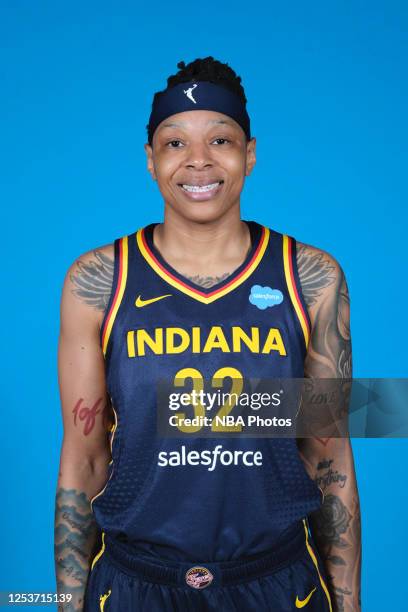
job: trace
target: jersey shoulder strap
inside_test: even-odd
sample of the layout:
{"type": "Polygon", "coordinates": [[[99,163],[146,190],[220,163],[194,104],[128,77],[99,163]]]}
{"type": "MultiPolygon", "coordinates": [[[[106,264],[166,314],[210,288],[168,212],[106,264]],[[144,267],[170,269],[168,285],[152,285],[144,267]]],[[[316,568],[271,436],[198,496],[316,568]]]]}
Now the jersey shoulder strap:
{"type": "Polygon", "coordinates": [[[105,311],[100,330],[100,345],[102,349],[104,357],[106,356],[109,344],[109,340],[114,322],[125,292],[128,276],[128,271],[131,266],[132,245],[135,241],[135,233],[123,236],[114,240],[114,268],[113,277],[110,295],[105,311]]]}
{"type": "Polygon", "coordinates": [[[285,282],[293,308],[295,312],[304,336],[305,344],[307,349],[310,340],[311,328],[311,322],[301,284],[297,253],[297,241],[294,237],[287,234],[281,234],[272,230],[271,231],[277,242],[280,242],[281,258],[285,282]]]}

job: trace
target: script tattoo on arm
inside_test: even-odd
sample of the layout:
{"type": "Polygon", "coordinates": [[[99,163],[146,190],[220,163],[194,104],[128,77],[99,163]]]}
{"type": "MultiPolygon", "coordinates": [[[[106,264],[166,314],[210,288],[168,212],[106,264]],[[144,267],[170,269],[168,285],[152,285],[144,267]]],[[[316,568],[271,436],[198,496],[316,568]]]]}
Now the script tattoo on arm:
{"type": "Polygon", "coordinates": [[[361,610],[360,592],[361,551],[360,544],[361,535],[360,512],[358,496],[352,494],[355,487],[354,476],[354,468],[347,440],[341,440],[346,460],[340,455],[323,462],[323,464],[331,463],[329,469],[323,469],[321,461],[315,466],[316,482],[321,488],[324,494],[324,501],[321,509],[310,516],[314,537],[326,566],[334,595],[333,609],[337,612],[361,610]],[[341,473],[334,469],[337,462],[345,473],[341,473]]]}
{"type": "Polygon", "coordinates": [[[85,401],[81,396],[76,403],[72,411],[73,415],[74,425],[77,427],[81,427],[81,423],[83,424],[82,429],[83,435],[88,436],[93,431],[96,421],[97,415],[101,415],[102,423],[103,427],[105,430],[112,425],[109,410],[111,408],[111,404],[109,400],[104,402],[102,397],[97,399],[97,400],[92,406],[88,406],[83,403],[85,401]]]}
{"type": "Polygon", "coordinates": [[[55,551],[55,569],[57,581],[57,590],[59,594],[72,594],[72,600],[68,603],[59,604],[58,608],[59,612],[83,612],[84,598],[91,560],[95,553],[95,544],[97,539],[98,529],[90,505],[90,501],[84,492],[79,492],[75,489],[58,488],[56,498],[54,547],[55,551]]]}
{"type": "MultiPolygon", "coordinates": [[[[333,612],[359,612],[361,608],[360,594],[361,572],[361,514],[351,445],[349,437],[327,438],[310,437],[298,441],[300,454],[304,462],[306,470],[323,492],[323,502],[321,508],[309,516],[313,536],[325,566],[332,596],[333,612]]],[[[352,375],[352,358],[350,324],[350,307],[347,283],[342,269],[330,255],[306,245],[298,245],[297,260],[300,282],[312,323],[311,337],[305,361],[305,376],[318,383],[319,379],[339,379],[336,385],[338,408],[335,415],[342,417],[347,414],[350,385],[348,380],[352,375]]]]}
{"type": "Polygon", "coordinates": [[[99,311],[105,311],[111,294],[114,270],[114,260],[100,250],[93,251],[94,259],[85,261],[80,258],[77,262],[77,267],[76,272],[70,275],[70,279],[74,286],[73,293],[82,301],[99,311]]]}

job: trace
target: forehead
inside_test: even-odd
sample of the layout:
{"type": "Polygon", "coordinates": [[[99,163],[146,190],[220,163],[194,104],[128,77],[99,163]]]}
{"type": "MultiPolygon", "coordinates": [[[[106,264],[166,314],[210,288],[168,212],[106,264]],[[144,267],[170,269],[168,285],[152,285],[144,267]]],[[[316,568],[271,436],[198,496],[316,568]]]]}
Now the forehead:
{"type": "Polygon", "coordinates": [[[227,115],[218,112],[206,110],[198,110],[196,111],[186,111],[171,115],[160,123],[156,130],[156,134],[166,129],[179,128],[186,130],[205,130],[217,125],[224,126],[228,126],[240,130],[242,129],[236,121],[227,115]]]}

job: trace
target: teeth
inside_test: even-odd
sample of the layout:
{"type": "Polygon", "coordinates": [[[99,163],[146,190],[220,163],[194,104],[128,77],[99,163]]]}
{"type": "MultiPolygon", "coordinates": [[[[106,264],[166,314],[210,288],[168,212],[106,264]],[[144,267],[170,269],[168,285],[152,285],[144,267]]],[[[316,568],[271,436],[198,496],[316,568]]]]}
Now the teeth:
{"type": "Polygon", "coordinates": [[[182,186],[186,191],[193,192],[204,192],[209,191],[217,187],[220,183],[219,182],[204,186],[189,185],[183,184],[182,186]]]}

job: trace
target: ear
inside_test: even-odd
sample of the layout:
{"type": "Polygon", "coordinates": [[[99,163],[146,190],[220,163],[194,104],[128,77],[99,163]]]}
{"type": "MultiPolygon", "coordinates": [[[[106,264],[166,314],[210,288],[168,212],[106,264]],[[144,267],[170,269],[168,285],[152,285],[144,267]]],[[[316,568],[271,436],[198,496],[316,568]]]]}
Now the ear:
{"type": "Polygon", "coordinates": [[[250,175],[256,162],[256,138],[254,137],[247,142],[246,149],[246,164],[245,175],[248,176],[250,175]]]}
{"type": "Polygon", "coordinates": [[[155,171],[153,157],[153,151],[152,146],[147,143],[143,146],[146,152],[147,158],[147,168],[152,177],[153,180],[157,180],[157,177],[155,171]]]}

